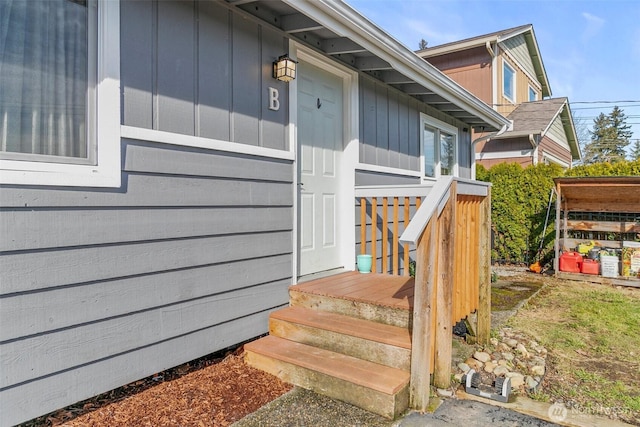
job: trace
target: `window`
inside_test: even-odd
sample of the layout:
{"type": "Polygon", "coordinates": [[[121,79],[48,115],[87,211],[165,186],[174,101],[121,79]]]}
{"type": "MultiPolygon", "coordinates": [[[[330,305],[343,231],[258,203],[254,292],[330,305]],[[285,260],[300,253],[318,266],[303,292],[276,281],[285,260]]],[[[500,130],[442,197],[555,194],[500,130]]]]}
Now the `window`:
{"type": "Polygon", "coordinates": [[[120,186],[120,164],[119,35],[119,2],[88,0],[4,0],[0,5],[0,20],[5,26],[0,34],[0,142],[0,183],[45,185],[98,186],[120,186]],[[98,58],[104,58],[104,63],[98,62],[98,58]]]}
{"type": "Polygon", "coordinates": [[[529,86],[528,91],[528,101],[530,102],[537,101],[537,94],[536,90],[529,86]]]}
{"type": "Polygon", "coordinates": [[[457,175],[458,170],[457,157],[457,128],[423,114],[421,114],[421,136],[423,177],[428,178],[437,178],[444,175],[457,175]]]}
{"type": "Polygon", "coordinates": [[[503,94],[505,98],[514,103],[515,103],[515,82],[516,76],[515,71],[505,60],[503,63],[503,94]]]}

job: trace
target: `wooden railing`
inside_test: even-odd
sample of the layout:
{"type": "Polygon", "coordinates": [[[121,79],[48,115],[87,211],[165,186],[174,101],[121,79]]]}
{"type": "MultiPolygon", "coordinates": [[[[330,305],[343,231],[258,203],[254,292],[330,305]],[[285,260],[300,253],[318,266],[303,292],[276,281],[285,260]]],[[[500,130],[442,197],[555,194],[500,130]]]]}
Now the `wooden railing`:
{"type": "Polygon", "coordinates": [[[412,408],[422,411],[427,410],[430,387],[430,373],[434,372],[433,382],[437,387],[446,388],[450,386],[452,342],[452,324],[477,310],[477,337],[479,342],[488,343],[490,328],[490,186],[484,183],[447,177],[439,180],[431,190],[401,236],[399,244],[416,244],[416,265],[412,341],[410,404],[412,408]]]}
{"type": "Polygon", "coordinates": [[[359,253],[372,255],[373,261],[372,272],[409,276],[409,266],[412,261],[410,244],[400,244],[399,239],[406,226],[419,208],[423,199],[429,192],[432,187],[421,185],[406,185],[404,186],[375,186],[357,187],[356,193],[359,223],[357,225],[359,229],[359,253]]]}

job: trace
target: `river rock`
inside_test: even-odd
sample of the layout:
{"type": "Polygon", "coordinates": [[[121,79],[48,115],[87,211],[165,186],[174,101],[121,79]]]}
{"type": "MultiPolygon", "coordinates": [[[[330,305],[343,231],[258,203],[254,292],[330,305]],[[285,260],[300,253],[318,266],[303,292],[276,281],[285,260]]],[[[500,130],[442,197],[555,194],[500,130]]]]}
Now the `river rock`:
{"type": "Polygon", "coordinates": [[[517,340],[513,339],[508,339],[503,342],[508,346],[512,348],[516,348],[518,344],[519,344],[517,340]]]}
{"type": "Polygon", "coordinates": [[[524,375],[516,372],[511,372],[506,374],[506,377],[510,378],[511,382],[512,388],[517,388],[523,385],[524,383],[524,375]]]}
{"type": "Polygon", "coordinates": [[[509,369],[505,366],[500,366],[502,365],[495,367],[493,370],[493,374],[497,376],[503,376],[509,373],[509,369]]]}
{"type": "Polygon", "coordinates": [[[516,351],[523,355],[524,356],[528,355],[528,352],[524,345],[522,343],[518,343],[516,346],[516,351]]]}
{"type": "Polygon", "coordinates": [[[539,365],[537,365],[530,368],[530,373],[535,376],[543,376],[545,372],[545,366],[539,365]]]}
{"type": "Polygon", "coordinates": [[[514,359],[514,357],[513,353],[509,352],[504,352],[506,353],[502,353],[502,358],[505,360],[509,361],[513,361],[514,359]]]}
{"type": "Polygon", "coordinates": [[[458,367],[462,372],[466,373],[471,369],[469,365],[465,363],[458,363],[458,367]]]}
{"type": "Polygon", "coordinates": [[[492,361],[486,362],[484,368],[485,372],[492,373],[497,366],[497,364],[492,361]]]}
{"type": "Polygon", "coordinates": [[[525,387],[528,389],[534,389],[538,386],[538,382],[532,377],[530,376],[526,376],[525,379],[525,387]]]}
{"type": "Polygon", "coordinates": [[[482,352],[476,351],[473,356],[473,358],[483,363],[489,362],[491,360],[491,356],[487,353],[486,352],[482,352]]]}
{"type": "Polygon", "coordinates": [[[471,369],[473,369],[477,372],[481,370],[484,364],[476,359],[472,358],[468,358],[464,363],[468,365],[471,369]]]}

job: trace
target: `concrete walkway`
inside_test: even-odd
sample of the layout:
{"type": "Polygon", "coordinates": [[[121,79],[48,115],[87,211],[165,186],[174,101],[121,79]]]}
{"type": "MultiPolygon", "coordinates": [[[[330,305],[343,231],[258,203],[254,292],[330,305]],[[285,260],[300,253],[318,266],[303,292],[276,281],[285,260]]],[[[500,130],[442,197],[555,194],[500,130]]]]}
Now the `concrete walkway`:
{"type": "Polygon", "coordinates": [[[232,427],[333,427],[337,426],[346,427],[483,427],[487,426],[540,427],[556,426],[605,427],[620,427],[628,425],[621,422],[599,417],[576,413],[561,406],[552,406],[548,403],[537,402],[527,398],[519,398],[513,403],[503,404],[458,392],[457,397],[443,400],[439,407],[432,413],[422,414],[412,412],[393,422],[348,404],[299,388],[293,390],[232,425],[232,427]]]}

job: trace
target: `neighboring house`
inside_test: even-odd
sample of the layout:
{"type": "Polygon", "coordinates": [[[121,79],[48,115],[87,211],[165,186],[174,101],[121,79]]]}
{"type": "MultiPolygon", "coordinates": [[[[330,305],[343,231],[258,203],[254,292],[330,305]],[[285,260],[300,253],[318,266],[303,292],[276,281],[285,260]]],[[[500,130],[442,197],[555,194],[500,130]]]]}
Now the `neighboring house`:
{"type": "Polygon", "coordinates": [[[430,187],[440,175],[472,176],[472,128],[497,131],[508,124],[507,120],[340,0],[225,1],[2,1],[0,10],[0,92],[0,426],[15,424],[267,332],[269,312],[288,304],[288,287],[304,275],[335,269],[354,269],[356,251],[354,203],[356,187],[365,185],[417,184],[430,187]],[[286,83],[273,78],[273,63],[286,54],[298,61],[295,80],[286,83]]]}
{"type": "MultiPolygon", "coordinates": [[[[487,167],[496,163],[515,161],[523,165],[535,164],[539,161],[553,162],[565,167],[571,167],[572,162],[581,158],[577,137],[566,98],[544,100],[552,95],[532,24],[513,28],[425,49],[416,53],[505,116],[513,121],[513,133],[508,132],[492,143],[480,139],[476,147],[477,161],[487,167]],[[530,130],[526,136],[533,135],[527,147],[522,143],[522,133],[530,130]],[[528,102],[535,102],[533,106],[525,107],[528,102]],[[549,119],[545,123],[541,122],[542,117],[549,119]],[[561,110],[557,104],[563,105],[561,110]]],[[[483,132],[475,132],[474,139],[483,136],[483,132]]]]}
{"type": "Polygon", "coordinates": [[[478,162],[488,168],[498,163],[508,162],[521,164],[523,167],[539,163],[554,163],[566,168],[570,168],[573,160],[580,158],[579,147],[569,105],[567,98],[553,98],[540,101],[521,103],[506,117],[513,122],[513,128],[501,135],[492,137],[488,142],[482,144],[482,149],[475,155],[478,162]]]}

